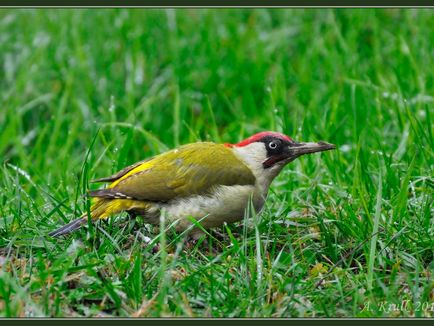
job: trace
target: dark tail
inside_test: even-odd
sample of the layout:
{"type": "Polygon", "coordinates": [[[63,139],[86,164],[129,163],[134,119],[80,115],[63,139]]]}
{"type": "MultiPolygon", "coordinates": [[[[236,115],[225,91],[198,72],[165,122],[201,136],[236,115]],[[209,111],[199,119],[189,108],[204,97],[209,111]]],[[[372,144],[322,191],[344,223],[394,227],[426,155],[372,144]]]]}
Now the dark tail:
{"type": "Polygon", "coordinates": [[[67,234],[80,228],[82,225],[87,223],[87,215],[81,216],[83,217],[78,218],[54,231],[50,232],[49,235],[53,237],[56,237],[67,234]]]}

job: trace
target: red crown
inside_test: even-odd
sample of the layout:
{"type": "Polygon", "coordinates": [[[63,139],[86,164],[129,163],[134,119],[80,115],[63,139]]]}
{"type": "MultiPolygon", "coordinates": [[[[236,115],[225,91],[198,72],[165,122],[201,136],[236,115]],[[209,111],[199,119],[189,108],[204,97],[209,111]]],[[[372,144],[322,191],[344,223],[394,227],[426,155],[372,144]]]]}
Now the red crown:
{"type": "Polygon", "coordinates": [[[252,143],[261,141],[264,137],[271,136],[286,141],[291,141],[293,140],[289,137],[283,134],[277,132],[267,131],[263,131],[265,132],[260,132],[255,134],[248,138],[236,144],[225,144],[226,146],[231,147],[235,146],[237,147],[241,147],[246,146],[252,143]]]}

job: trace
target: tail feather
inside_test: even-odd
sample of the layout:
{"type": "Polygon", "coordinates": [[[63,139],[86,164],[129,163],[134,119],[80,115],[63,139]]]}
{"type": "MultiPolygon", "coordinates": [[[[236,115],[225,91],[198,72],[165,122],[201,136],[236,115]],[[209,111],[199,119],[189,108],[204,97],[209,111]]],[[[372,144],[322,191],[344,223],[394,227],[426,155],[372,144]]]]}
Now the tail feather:
{"type": "MultiPolygon", "coordinates": [[[[118,213],[124,211],[133,210],[146,211],[149,207],[149,203],[141,201],[132,200],[128,199],[115,199],[95,198],[92,205],[90,209],[91,213],[90,214],[93,221],[100,219],[104,219],[110,216],[118,213]]],[[[50,236],[55,237],[65,235],[80,228],[82,225],[87,223],[88,219],[88,215],[84,214],[79,218],[63,226],[56,230],[49,233],[50,236]]]]}
{"type": "MultiPolygon", "coordinates": [[[[84,224],[86,224],[88,220],[88,214],[83,214],[82,216],[59,228],[49,233],[49,236],[57,237],[68,234],[80,228],[84,224]]],[[[98,219],[105,211],[105,207],[106,201],[104,200],[97,199],[90,208],[91,212],[92,220],[98,219]]]]}
{"type": "Polygon", "coordinates": [[[87,215],[81,216],[83,217],[78,218],[54,231],[50,232],[49,235],[53,237],[56,237],[67,234],[80,228],[82,225],[87,223],[87,215]]]}

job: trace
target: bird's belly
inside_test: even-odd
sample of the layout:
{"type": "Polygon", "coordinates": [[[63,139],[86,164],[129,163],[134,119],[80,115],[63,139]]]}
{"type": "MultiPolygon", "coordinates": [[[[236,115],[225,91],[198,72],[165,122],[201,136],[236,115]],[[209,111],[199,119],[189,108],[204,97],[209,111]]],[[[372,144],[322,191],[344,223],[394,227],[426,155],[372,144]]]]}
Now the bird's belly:
{"type": "Polygon", "coordinates": [[[265,200],[262,194],[259,195],[255,193],[255,187],[251,185],[237,186],[219,186],[212,194],[205,196],[193,196],[187,199],[182,199],[170,202],[161,206],[160,209],[164,210],[166,215],[166,219],[168,223],[176,223],[175,228],[179,231],[185,230],[192,225],[191,217],[198,221],[205,228],[222,226],[224,222],[231,223],[243,219],[246,209],[248,206],[250,198],[252,198],[253,205],[258,212],[261,209],[265,200]]]}

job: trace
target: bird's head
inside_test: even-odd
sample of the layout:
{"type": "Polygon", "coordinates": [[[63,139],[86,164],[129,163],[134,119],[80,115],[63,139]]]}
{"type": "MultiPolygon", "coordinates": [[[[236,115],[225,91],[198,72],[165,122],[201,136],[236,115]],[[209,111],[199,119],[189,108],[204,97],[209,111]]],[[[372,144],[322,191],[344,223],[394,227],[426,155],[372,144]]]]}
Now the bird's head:
{"type": "Polygon", "coordinates": [[[308,154],[335,149],[335,145],[327,143],[322,141],[318,142],[296,142],[288,136],[275,132],[268,131],[258,133],[236,144],[228,144],[237,154],[241,158],[251,167],[256,176],[263,176],[271,182],[274,178],[282,169],[288,163],[305,154],[308,154]]]}

